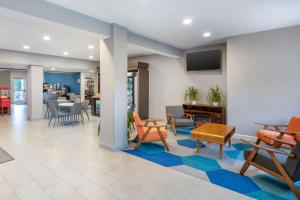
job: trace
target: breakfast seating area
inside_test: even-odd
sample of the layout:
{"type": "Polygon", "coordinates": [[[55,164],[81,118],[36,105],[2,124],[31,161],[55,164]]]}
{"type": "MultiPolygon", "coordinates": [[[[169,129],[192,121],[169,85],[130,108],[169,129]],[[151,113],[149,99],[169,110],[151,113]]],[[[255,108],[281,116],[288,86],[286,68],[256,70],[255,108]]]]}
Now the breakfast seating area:
{"type": "Polygon", "coordinates": [[[54,95],[54,98],[50,98],[44,99],[45,105],[46,105],[45,118],[48,118],[49,120],[48,126],[50,126],[52,121],[54,128],[56,125],[63,126],[73,126],[80,123],[83,125],[85,120],[84,114],[85,114],[88,120],[89,121],[90,121],[89,114],[88,115],[89,106],[89,102],[90,101],[86,100],[82,102],[73,102],[69,100],[68,100],[64,97],[59,97],[57,100],[54,95]]]}

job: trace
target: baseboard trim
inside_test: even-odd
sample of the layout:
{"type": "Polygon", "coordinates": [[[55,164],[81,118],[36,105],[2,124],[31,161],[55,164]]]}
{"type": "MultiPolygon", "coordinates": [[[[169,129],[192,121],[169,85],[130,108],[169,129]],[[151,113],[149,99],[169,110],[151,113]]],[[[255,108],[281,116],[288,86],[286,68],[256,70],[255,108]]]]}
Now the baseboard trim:
{"type": "Polygon", "coordinates": [[[107,144],[101,143],[100,142],[100,147],[114,152],[119,151],[123,149],[128,147],[128,144],[125,144],[117,146],[112,146],[107,144]]]}
{"type": "Polygon", "coordinates": [[[237,139],[245,139],[253,141],[256,141],[257,139],[257,137],[248,135],[240,134],[234,134],[232,137],[232,138],[237,139]]]}

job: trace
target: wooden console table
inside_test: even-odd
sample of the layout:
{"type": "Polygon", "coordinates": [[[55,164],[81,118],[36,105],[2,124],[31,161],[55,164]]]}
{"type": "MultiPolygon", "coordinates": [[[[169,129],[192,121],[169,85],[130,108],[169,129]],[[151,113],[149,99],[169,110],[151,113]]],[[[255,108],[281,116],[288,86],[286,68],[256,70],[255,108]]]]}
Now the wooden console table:
{"type": "Polygon", "coordinates": [[[226,108],[222,106],[217,106],[217,107],[209,105],[201,104],[192,105],[190,104],[183,104],[183,106],[185,113],[192,114],[197,114],[206,115],[211,117],[211,122],[213,123],[226,124],[226,108]]]}

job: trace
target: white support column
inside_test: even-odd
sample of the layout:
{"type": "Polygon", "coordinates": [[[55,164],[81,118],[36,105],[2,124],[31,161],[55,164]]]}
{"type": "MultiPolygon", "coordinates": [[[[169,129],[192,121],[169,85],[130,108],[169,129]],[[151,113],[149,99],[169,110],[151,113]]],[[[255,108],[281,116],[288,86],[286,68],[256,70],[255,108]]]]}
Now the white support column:
{"type": "Polygon", "coordinates": [[[85,99],[85,75],[82,71],[80,74],[80,99],[82,103],[85,99]]]}
{"type": "Polygon", "coordinates": [[[101,106],[101,114],[100,121],[101,119],[100,138],[100,146],[115,151],[119,150],[127,146],[127,66],[128,68],[127,61],[128,57],[127,48],[127,30],[124,28],[114,24],[112,28],[112,37],[104,40],[100,40],[100,72],[101,76],[100,80],[101,106]]]}
{"type": "Polygon", "coordinates": [[[43,119],[43,75],[44,77],[43,71],[43,67],[41,66],[29,66],[28,69],[28,79],[27,83],[28,99],[28,120],[38,120],[43,119]]]}

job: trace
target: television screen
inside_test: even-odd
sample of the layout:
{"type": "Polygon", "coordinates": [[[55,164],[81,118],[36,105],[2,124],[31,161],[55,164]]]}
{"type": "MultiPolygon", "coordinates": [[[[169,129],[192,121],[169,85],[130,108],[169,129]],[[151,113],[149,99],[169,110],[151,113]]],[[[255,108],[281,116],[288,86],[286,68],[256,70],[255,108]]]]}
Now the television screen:
{"type": "Polygon", "coordinates": [[[187,71],[209,70],[217,70],[221,69],[221,50],[209,50],[211,51],[206,51],[191,53],[187,53],[186,57],[187,63],[187,71]]]}

